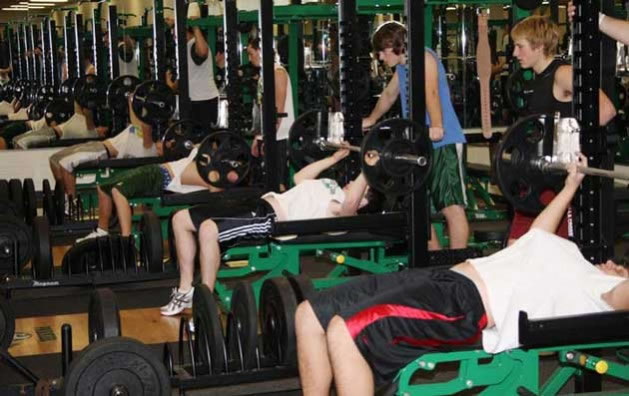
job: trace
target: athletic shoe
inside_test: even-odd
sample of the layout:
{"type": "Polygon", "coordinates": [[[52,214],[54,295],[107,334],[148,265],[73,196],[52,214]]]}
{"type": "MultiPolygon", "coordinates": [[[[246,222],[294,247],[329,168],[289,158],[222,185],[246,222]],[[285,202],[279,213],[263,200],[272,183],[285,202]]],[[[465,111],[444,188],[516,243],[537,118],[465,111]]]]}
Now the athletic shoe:
{"type": "Polygon", "coordinates": [[[99,227],[97,227],[94,231],[82,238],[77,239],[75,243],[79,243],[85,240],[96,238],[103,236],[107,236],[109,232],[104,230],[99,227]]]}
{"type": "Polygon", "coordinates": [[[194,289],[192,288],[188,291],[184,293],[179,291],[178,288],[173,288],[171,295],[171,301],[166,305],[161,307],[160,311],[162,315],[167,316],[177,315],[187,308],[192,308],[192,300],[194,289]]]}

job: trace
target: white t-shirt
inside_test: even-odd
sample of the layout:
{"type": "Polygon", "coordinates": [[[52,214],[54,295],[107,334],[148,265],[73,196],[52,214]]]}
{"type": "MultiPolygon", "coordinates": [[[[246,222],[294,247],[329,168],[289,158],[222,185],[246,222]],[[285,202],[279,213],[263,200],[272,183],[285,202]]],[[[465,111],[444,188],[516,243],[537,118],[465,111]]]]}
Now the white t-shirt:
{"type": "Polygon", "coordinates": [[[300,220],[305,220],[329,217],[330,215],[328,209],[331,202],[335,201],[342,204],[345,198],[345,193],[335,180],[324,178],[320,179],[306,180],[298,184],[285,192],[280,194],[273,192],[266,193],[261,198],[274,197],[279,204],[285,216],[285,221],[300,220]]]}
{"type": "Polygon", "coordinates": [[[570,241],[539,229],[532,229],[510,247],[488,257],[468,260],[475,268],[486,285],[488,296],[488,301],[495,323],[495,327],[483,329],[483,349],[490,354],[519,347],[518,330],[518,316],[520,310],[527,312],[529,319],[537,319],[570,315],[578,315],[612,310],[610,306],[601,299],[601,295],[622,282],[624,278],[604,274],[585,259],[575,244],[570,241]]]}
{"type": "MultiPolygon", "coordinates": [[[[119,75],[122,76],[129,75],[139,77],[139,73],[138,62],[134,52],[131,62],[126,62],[121,56],[118,52],[119,66],[119,75]]],[[[118,44],[119,51],[121,47],[125,45],[122,42],[118,44]]]]}
{"type": "Polygon", "coordinates": [[[88,130],[86,119],[84,115],[78,113],[74,113],[74,114],[70,119],[63,123],[58,126],[62,133],[61,139],[68,139],[85,138],[98,137],[97,131],[93,130],[88,130]]]}
{"type": "Polygon", "coordinates": [[[202,186],[190,185],[183,185],[181,181],[181,177],[187,166],[195,160],[199,148],[194,148],[187,157],[174,161],[168,163],[171,169],[173,174],[173,178],[170,182],[165,189],[172,192],[179,193],[183,193],[183,194],[197,191],[206,190],[207,188],[202,186]]]}
{"type": "Polygon", "coordinates": [[[209,50],[208,55],[204,62],[200,65],[198,65],[192,60],[191,52],[196,41],[193,37],[187,44],[188,69],[189,91],[189,96],[191,101],[201,101],[210,100],[218,97],[219,93],[218,89],[214,80],[214,74],[211,49],[209,50]]]}
{"type": "Polygon", "coordinates": [[[143,146],[143,132],[141,128],[130,124],[127,128],[119,133],[113,138],[109,139],[109,143],[115,148],[118,153],[117,158],[121,159],[126,158],[136,158],[157,156],[157,152],[155,144],[152,144],[148,149],[143,146]]]}
{"type": "Polygon", "coordinates": [[[287,71],[279,64],[275,62],[275,70],[281,69],[287,76],[287,82],[285,102],[284,107],[284,112],[288,115],[285,117],[279,118],[281,121],[276,133],[276,140],[279,141],[288,139],[289,135],[289,131],[295,119],[293,99],[292,88],[290,77],[287,71]]]}

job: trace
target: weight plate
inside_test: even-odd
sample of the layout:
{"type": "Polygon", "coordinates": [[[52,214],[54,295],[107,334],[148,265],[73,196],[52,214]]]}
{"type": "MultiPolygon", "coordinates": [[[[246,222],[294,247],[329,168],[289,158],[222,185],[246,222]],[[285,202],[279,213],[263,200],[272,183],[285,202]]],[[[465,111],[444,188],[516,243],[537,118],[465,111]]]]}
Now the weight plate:
{"type": "Polygon", "coordinates": [[[23,221],[14,216],[0,215],[0,272],[9,273],[14,273],[14,268],[15,258],[17,258],[18,271],[20,272],[31,257],[32,248],[31,231],[23,221]]]}
{"type": "Polygon", "coordinates": [[[181,120],[171,125],[166,130],[162,139],[163,155],[167,161],[173,161],[187,157],[194,147],[202,141],[211,132],[199,124],[195,121],[187,120],[181,120]]]}
{"type": "Polygon", "coordinates": [[[172,91],[165,83],[156,80],[152,80],[139,84],[136,88],[133,95],[132,104],[132,108],[137,117],[142,121],[151,125],[160,125],[169,121],[174,113],[176,105],[175,96],[172,91]]]}
{"type": "Polygon", "coordinates": [[[141,235],[141,257],[146,260],[146,268],[148,272],[154,273],[163,272],[163,242],[161,230],[161,223],[157,215],[151,211],[143,213],[139,228],[141,235]]]}
{"type": "Polygon", "coordinates": [[[72,361],[63,382],[63,394],[67,396],[109,396],[113,395],[154,396],[170,396],[172,391],[168,374],[163,364],[149,347],[134,339],[123,337],[113,337],[99,340],[86,347],[80,355],[72,361]]]}
{"type": "Polygon", "coordinates": [[[55,214],[56,224],[59,225],[63,224],[65,220],[65,194],[63,185],[58,181],[55,186],[54,195],[55,214]]]}
{"type": "Polygon", "coordinates": [[[33,220],[37,215],[37,202],[35,188],[33,179],[29,178],[24,179],[23,186],[24,211],[26,222],[31,225],[33,220]]]}
{"type": "Polygon", "coordinates": [[[5,351],[9,348],[12,342],[14,336],[15,330],[15,314],[8,301],[4,297],[0,296],[0,348],[5,351]]]}
{"type": "Polygon", "coordinates": [[[195,340],[197,343],[197,350],[200,356],[199,359],[212,374],[218,374],[225,371],[227,358],[223,333],[220,320],[218,308],[216,302],[212,293],[207,286],[203,284],[195,287],[193,298],[193,314],[195,326],[195,340]]]}
{"type": "Polygon", "coordinates": [[[18,217],[23,219],[24,215],[24,200],[22,186],[22,182],[18,179],[11,179],[9,182],[9,187],[11,198],[11,200],[15,206],[18,212],[18,217]]]}
{"type": "Polygon", "coordinates": [[[205,182],[215,187],[223,189],[229,188],[237,185],[242,182],[248,174],[251,167],[251,162],[250,147],[243,138],[233,133],[226,131],[219,131],[213,133],[205,138],[200,146],[195,160],[198,172],[205,182]]]}
{"type": "Polygon", "coordinates": [[[292,275],[287,277],[288,280],[295,294],[296,299],[298,304],[305,300],[311,298],[316,292],[312,280],[308,276],[304,274],[298,275],[292,275]]]}
{"type": "Polygon", "coordinates": [[[128,113],[128,97],[141,82],[137,77],[129,75],[125,75],[117,78],[112,81],[107,88],[106,98],[107,96],[107,107],[115,112],[124,114],[128,113]]]}
{"type": "Polygon", "coordinates": [[[8,181],[4,179],[0,179],[0,201],[10,201],[10,196],[9,183],[8,181]]]}
{"type": "Polygon", "coordinates": [[[311,163],[319,160],[328,156],[330,153],[323,150],[315,143],[317,139],[322,138],[324,139],[328,137],[328,113],[320,110],[310,110],[297,117],[289,130],[288,147],[290,160],[295,167],[300,169],[311,163]]]}
{"type": "Polygon", "coordinates": [[[109,288],[101,288],[93,291],[90,296],[88,315],[88,335],[90,343],[101,339],[120,336],[121,332],[120,315],[115,294],[109,288]]]}
{"type": "Polygon", "coordinates": [[[108,235],[95,238],[87,239],[73,245],[66,253],[62,261],[62,272],[65,274],[82,274],[99,272],[104,271],[111,271],[115,268],[118,271],[135,271],[137,252],[132,237],[122,237],[118,235],[108,235]]]}
{"type": "Polygon", "coordinates": [[[47,217],[41,216],[37,216],[32,220],[33,236],[33,257],[32,264],[34,271],[34,278],[40,280],[44,280],[52,278],[53,274],[53,263],[51,246],[49,225],[47,217]]]}
{"type": "Polygon", "coordinates": [[[43,211],[44,215],[48,218],[49,224],[53,225],[57,224],[56,221],[56,212],[53,193],[52,192],[49,181],[46,179],[44,179],[43,184],[43,211]]]}
{"type": "Polygon", "coordinates": [[[257,311],[255,297],[253,289],[250,282],[238,281],[232,290],[231,301],[231,320],[227,335],[227,347],[230,360],[239,362],[239,368],[246,370],[257,368],[256,350],[258,343],[258,331],[257,311]]]}
{"type": "Polygon", "coordinates": [[[260,293],[260,308],[259,312],[263,341],[262,345],[263,347],[264,356],[268,357],[278,365],[292,366],[296,365],[296,342],[295,329],[294,325],[297,302],[295,295],[289,282],[285,277],[267,279],[263,284],[260,293]]]}
{"type": "Polygon", "coordinates": [[[57,125],[61,124],[69,119],[74,113],[74,107],[72,102],[67,99],[63,98],[57,98],[46,106],[44,117],[48,126],[53,126],[53,122],[57,125]]]}

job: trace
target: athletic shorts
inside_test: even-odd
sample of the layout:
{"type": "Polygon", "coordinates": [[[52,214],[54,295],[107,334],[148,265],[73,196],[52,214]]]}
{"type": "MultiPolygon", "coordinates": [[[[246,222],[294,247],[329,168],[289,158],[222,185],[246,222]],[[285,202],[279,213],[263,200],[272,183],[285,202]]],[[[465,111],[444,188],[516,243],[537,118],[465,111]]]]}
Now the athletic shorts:
{"type": "MultiPolygon", "coordinates": [[[[517,239],[529,231],[530,228],[537,215],[532,215],[515,210],[514,212],[514,216],[511,223],[509,235],[509,239],[517,239]]],[[[573,234],[570,229],[570,220],[567,212],[563,217],[557,229],[556,234],[564,238],[569,238],[573,234]]],[[[544,205],[548,205],[553,200],[556,195],[553,190],[544,190],[540,196],[540,200],[544,205]]],[[[567,211],[571,213],[571,210],[567,211]]]]}
{"type": "Polygon", "coordinates": [[[272,207],[266,200],[260,199],[255,209],[232,217],[212,217],[211,215],[215,210],[214,205],[210,204],[197,205],[189,209],[189,213],[194,226],[198,230],[203,222],[211,218],[217,226],[219,233],[218,241],[223,246],[243,240],[256,240],[266,238],[272,234],[273,228],[275,221],[276,215],[272,207]]]}
{"type": "Polygon", "coordinates": [[[217,121],[218,113],[218,96],[217,98],[201,101],[190,101],[190,116],[197,122],[201,125],[210,127],[216,125],[217,121]]]}
{"type": "Polygon", "coordinates": [[[6,143],[11,144],[13,139],[19,135],[23,134],[29,131],[29,127],[26,122],[15,122],[6,126],[0,133],[0,137],[4,139],[6,143]]]}
{"type": "Polygon", "coordinates": [[[482,329],[486,326],[487,320],[480,295],[474,283],[465,276],[447,269],[412,269],[394,273],[357,277],[339,286],[321,291],[309,300],[322,326],[325,330],[333,316],[338,315],[345,320],[346,325],[358,349],[372,369],[377,387],[392,381],[400,369],[424,354],[432,352],[444,352],[481,347],[482,329]]]}
{"type": "Polygon", "coordinates": [[[436,210],[440,211],[448,206],[457,205],[464,207],[467,205],[467,201],[464,178],[464,172],[462,164],[462,144],[451,144],[434,149],[432,155],[432,169],[428,179],[428,186],[432,202],[436,210]]]}
{"type": "Polygon", "coordinates": [[[100,189],[107,194],[111,196],[111,190],[115,187],[122,195],[128,199],[139,197],[160,196],[163,190],[164,172],[169,172],[157,164],[149,164],[116,174],[108,180],[99,185],[100,189]]]}
{"type": "Polygon", "coordinates": [[[76,166],[89,161],[105,159],[109,158],[108,152],[103,142],[93,141],[67,147],[57,152],[50,157],[49,161],[53,164],[61,167],[67,171],[72,173],[76,166]]]}
{"type": "Polygon", "coordinates": [[[48,146],[51,143],[57,140],[57,136],[53,128],[49,127],[46,127],[37,131],[30,131],[15,137],[12,142],[14,149],[27,149],[31,148],[48,146]]]}

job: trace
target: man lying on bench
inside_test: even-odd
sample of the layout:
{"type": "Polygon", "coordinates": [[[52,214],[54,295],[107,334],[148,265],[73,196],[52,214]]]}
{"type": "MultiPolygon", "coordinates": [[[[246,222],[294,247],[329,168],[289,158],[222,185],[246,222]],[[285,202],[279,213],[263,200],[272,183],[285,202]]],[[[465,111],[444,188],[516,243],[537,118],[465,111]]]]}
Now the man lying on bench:
{"type": "Polygon", "coordinates": [[[192,306],[194,266],[196,251],[196,238],[198,238],[202,282],[213,290],[220,264],[221,251],[219,244],[225,247],[226,243],[244,239],[263,239],[271,235],[275,221],[304,220],[340,216],[354,216],[360,208],[366,205],[368,201],[365,196],[367,189],[367,181],[362,173],[353,181],[341,188],[335,180],[325,178],[316,179],[320,173],[334,165],[348,155],[350,151],[342,149],[336,152],[331,156],[309,164],[294,175],[295,186],[281,194],[270,192],[262,195],[256,210],[233,217],[212,219],[213,205],[209,204],[198,205],[178,212],[172,218],[180,276],[179,287],[174,289],[169,303],[161,308],[162,315],[175,315],[192,306]]]}
{"type": "MultiPolygon", "coordinates": [[[[305,395],[328,395],[333,378],[338,395],[369,395],[374,393],[374,386],[381,386],[392,380],[400,369],[423,354],[435,351],[443,352],[481,346],[487,353],[496,353],[518,347],[518,311],[528,312],[530,318],[576,315],[611,310],[629,309],[629,282],[627,270],[611,262],[596,266],[591,265],[582,255],[574,243],[553,234],[584,176],[571,164],[564,188],[536,219],[530,231],[510,247],[490,256],[466,261],[449,269],[408,270],[396,273],[356,278],[338,287],[325,290],[299,305],[296,314],[296,330],[301,384],[305,395]]],[[[585,157],[581,157],[580,164],[586,165],[585,157]]]]}
{"type": "Polygon", "coordinates": [[[138,119],[131,105],[131,96],[128,97],[129,107],[130,124],[115,136],[103,141],[92,141],[71,146],[58,151],[49,158],[51,170],[57,183],[62,183],[65,192],[68,197],[76,197],[76,181],[73,171],[79,165],[90,161],[114,158],[120,159],[131,158],[152,157],[157,156],[157,150],[152,138],[152,127],[138,119]]]}
{"type": "MultiPolygon", "coordinates": [[[[207,189],[211,192],[216,192],[224,190],[206,183],[201,177],[197,169],[195,159],[199,148],[194,148],[187,157],[174,161],[161,164],[151,164],[142,166],[119,173],[97,187],[98,197],[98,213],[99,219],[97,229],[83,238],[78,239],[77,243],[83,240],[108,235],[109,222],[114,204],[118,218],[121,236],[127,236],[131,235],[132,217],[131,208],[128,200],[134,198],[161,195],[164,190],[180,193],[187,193],[207,189]]],[[[235,183],[239,176],[231,170],[227,175],[228,181],[235,183]]],[[[161,143],[158,147],[161,156],[161,143]]]]}

